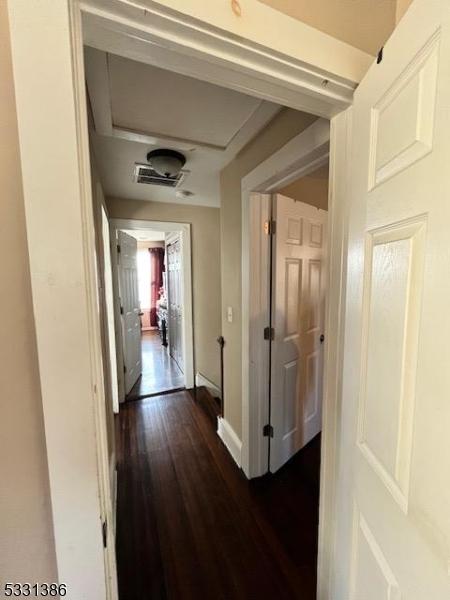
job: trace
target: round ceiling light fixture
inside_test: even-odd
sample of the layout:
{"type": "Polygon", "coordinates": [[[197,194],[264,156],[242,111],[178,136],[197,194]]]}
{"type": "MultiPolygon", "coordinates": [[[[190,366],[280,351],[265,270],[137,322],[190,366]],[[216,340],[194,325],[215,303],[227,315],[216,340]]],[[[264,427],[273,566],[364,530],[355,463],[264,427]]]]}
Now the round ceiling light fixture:
{"type": "Polygon", "coordinates": [[[151,166],[159,175],[167,177],[173,177],[177,176],[186,162],[185,156],[179,152],[171,149],[158,149],[152,151],[147,154],[147,160],[151,166]]]}
{"type": "Polygon", "coordinates": [[[177,198],[184,199],[191,197],[193,195],[195,195],[191,191],[183,189],[178,189],[180,190],[176,190],[175,194],[177,198]]]}

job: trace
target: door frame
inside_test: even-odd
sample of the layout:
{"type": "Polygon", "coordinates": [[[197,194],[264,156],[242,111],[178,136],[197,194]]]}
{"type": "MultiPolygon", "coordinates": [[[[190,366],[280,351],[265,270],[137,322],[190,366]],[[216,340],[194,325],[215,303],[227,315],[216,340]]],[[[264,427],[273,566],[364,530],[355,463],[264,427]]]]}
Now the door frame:
{"type": "MultiPolygon", "coordinates": [[[[106,430],[105,402],[95,262],[95,247],[83,53],[83,43],[159,66],[295,108],[332,119],[332,148],[346,146],[347,124],[345,109],[352,104],[353,93],[373,59],[361,51],[271,9],[256,0],[246,0],[244,14],[236,15],[226,3],[205,4],[194,0],[137,1],[119,0],[42,0],[38,3],[8,2],[8,6],[31,279],[41,389],[58,579],[66,583],[72,596],[88,600],[117,599],[117,587],[114,542],[108,527],[106,549],[103,543],[103,521],[111,519],[111,500],[106,430]],[[273,27],[266,28],[269,17],[273,27]]],[[[330,538],[319,546],[319,600],[325,600],[332,553],[332,522],[323,510],[324,486],[332,472],[322,467],[320,539],[330,538]]],[[[345,173],[336,168],[330,185],[337,192],[345,173]]],[[[337,284],[343,281],[342,269],[336,273],[337,284]]],[[[336,208],[346,198],[334,197],[336,208]]],[[[331,162],[344,167],[334,155],[331,162]]],[[[331,427],[325,417],[324,428],[331,427]]]]}
{"type": "MultiPolygon", "coordinates": [[[[160,231],[164,233],[179,232],[181,244],[183,271],[182,277],[183,285],[183,344],[185,388],[189,389],[194,388],[195,378],[195,365],[193,319],[192,272],[191,225],[187,223],[168,222],[131,219],[118,219],[114,218],[110,220],[111,240],[115,243],[117,230],[145,230],[160,231]]],[[[114,271],[115,289],[115,305],[116,323],[120,318],[120,309],[118,301],[117,280],[117,256],[112,251],[112,262],[114,271]]],[[[123,378],[123,357],[118,352],[118,367],[120,398],[121,403],[125,400],[123,378]]],[[[123,345],[121,327],[117,332],[121,349],[123,345]]]]}
{"type": "Polygon", "coordinates": [[[263,476],[267,472],[268,438],[263,436],[263,426],[269,422],[268,408],[269,404],[269,343],[262,343],[263,329],[270,324],[270,293],[269,289],[270,275],[270,236],[266,234],[264,224],[271,219],[271,195],[290,183],[322,166],[329,160],[330,124],[326,119],[319,118],[245,176],[241,183],[242,209],[242,411],[242,468],[248,478],[263,476]]]}

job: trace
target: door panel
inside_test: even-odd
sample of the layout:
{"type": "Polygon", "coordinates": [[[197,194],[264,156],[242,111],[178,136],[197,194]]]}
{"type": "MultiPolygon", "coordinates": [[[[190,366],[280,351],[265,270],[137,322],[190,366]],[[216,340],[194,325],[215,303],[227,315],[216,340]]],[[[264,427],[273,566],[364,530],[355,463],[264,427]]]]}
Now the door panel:
{"type": "Polygon", "coordinates": [[[273,313],[272,318],[275,334],[272,344],[271,411],[271,421],[274,431],[274,436],[271,442],[270,469],[273,473],[279,468],[296,452],[312,439],[321,429],[323,350],[320,337],[323,333],[325,284],[324,272],[326,212],[278,194],[273,200],[273,211],[276,222],[276,233],[273,244],[273,313]]]}
{"type": "Polygon", "coordinates": [[[182,322],[183,318],[182,271],[182,262],[181,243],[179,239],[167,245],[168,272],[168,289],[169,311],[169,350],[172,357],[177,363],[181,371],[184,372],[183,347],[183,341],[182,322]]]}
{"type": "Polygon", "coordinates": [[[141,348],[141,339],[140,306],[138,292],[137,253],[137,240],[122,231],[118,231],[118,240],[120,251],[118,258],[119,291],[122,310],[122,324],[125,371],[125,394],[129,393],[141,374],[142,369],[141,348]]]}
{"type": "Polygon", "coordinates": [[[343,392],[334,589],[333,597],[338,600],[385,599],[405,600],[450,599],[450,383],[448,343],[450,324],[447,313],[450,302],[450,180],[447,169],[450,162],[450,5],[447,0],[415,0],[385,47],[382,63],[373,65],[355,93],[352,136],[352,155],[349,167],[350,190],[347,304],[344,359],[343,392]]]}

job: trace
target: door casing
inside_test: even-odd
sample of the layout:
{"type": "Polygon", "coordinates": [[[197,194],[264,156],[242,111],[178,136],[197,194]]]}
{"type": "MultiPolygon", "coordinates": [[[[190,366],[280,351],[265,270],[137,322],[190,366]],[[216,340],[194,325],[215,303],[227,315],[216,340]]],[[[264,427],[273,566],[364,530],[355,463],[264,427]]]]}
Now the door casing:
{"type": "MultiPolygon", "coordinates": [[[[259,17],[244,31],[219,2],[204,16],[195,14],[199,3],[184,0],[179,13],[167,2],[145,2],[145,7],[122,0],[63,0],[42,0],[38,3],[8,2],[11,38],[34,312],[39,361],[58,579],[66,583],[72,595],[92,600],[117,598],[114,540],[109,539],[104,549],[101,522],[111,518],[111,497],[109,484],[100,327],[97,306],[91,186],[83,56],[83,41],[89,41],[101,49],[150,62],[156,60],[167,68],[331,119],[333,219],[330,224],[329,247],[340,269],[330,283],[330,296],[343,295],[342,213],[345,205],[344,160],[335,153],[336,147],[345,148],[349,121],[347,107],[351,105],[353,92],[371,60],[370,56],[274,11],[270,13],[276,23],[277,39],[267,34],[263,12],[269,10],[256,0],[247,0],[247,8],[259,17]],[[55,315],[71,306],[71,322],[61,327],[55,315]],[[215,20],[224,25],[218,36],[215,20]],[[71,348],[71,355],[61,352],[61,348],[71,348]],[[66,402],[59,401],[64,388],[66,402]]],[[[323,453],[319,557],[319,600],[327,598],[332,549],[333,469],[336,449],[339,379],[334,362],[326,360],[323,453]]],[[[341,344],[342,330],[329,329],[327,354],[334,343],[341,344]]],[[[248,332],[243,332],[244,361],[248,359],[248,332]]],[[[249,187],[245,187],[244,211],[248,209],[249,187]]],[[[329,303],[327,318],[337,309],[329,303]]]]}

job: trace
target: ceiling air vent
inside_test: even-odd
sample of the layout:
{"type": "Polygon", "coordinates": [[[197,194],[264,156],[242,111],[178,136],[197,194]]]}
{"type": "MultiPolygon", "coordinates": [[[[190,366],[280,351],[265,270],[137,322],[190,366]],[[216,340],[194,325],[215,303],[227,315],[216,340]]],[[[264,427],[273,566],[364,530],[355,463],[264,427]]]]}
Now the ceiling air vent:
{"type": "Polygon", "coordinates": [[[147,164],[142,164],[136,163],[134,173],[134,182],[139,183],[175,188],[183,181],[187,173],[186,171],[180,171],[176,176],[165,176],[158,173],[147,164]]]}

